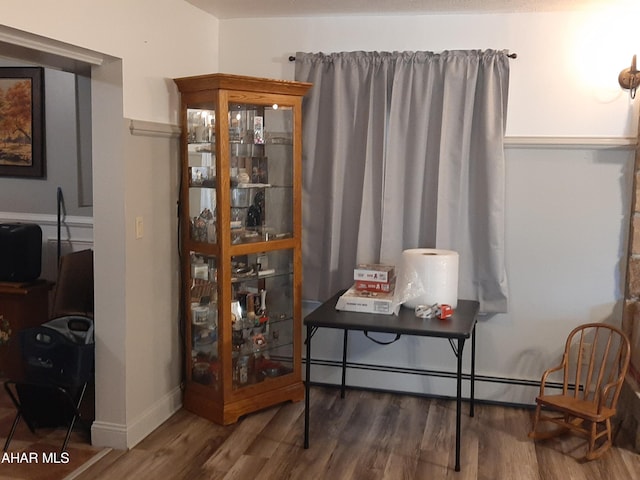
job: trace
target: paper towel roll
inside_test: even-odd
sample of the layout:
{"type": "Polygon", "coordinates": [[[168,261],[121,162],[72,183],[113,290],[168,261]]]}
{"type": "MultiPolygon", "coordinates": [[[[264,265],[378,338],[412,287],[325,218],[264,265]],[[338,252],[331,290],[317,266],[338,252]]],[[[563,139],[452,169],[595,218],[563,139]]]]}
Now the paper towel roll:
{"type": "Polygon", "coordinates": [[[418,305],[447,304],[457,308],[458,292],[458,276],[459,256],[457,252],[448,250],[422,248],[424,249],[411,249],[403,251],[402,257],[405,279],[417,278],[422,285],[422,294],[410,296],[402,305],[413,309],[418,305]]]}

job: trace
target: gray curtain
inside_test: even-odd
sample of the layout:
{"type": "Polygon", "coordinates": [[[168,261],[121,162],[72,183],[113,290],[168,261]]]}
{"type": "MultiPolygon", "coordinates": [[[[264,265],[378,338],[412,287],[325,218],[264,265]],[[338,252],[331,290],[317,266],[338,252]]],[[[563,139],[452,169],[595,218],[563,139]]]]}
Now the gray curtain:
{"type": "Polygon", "coordinates": [[[505,51],[448,51],[437,54],[430,52],[351,52],[328,54],[296,53],[296,79],[314,84],[303,103],[303,296],[310,300],[324,300],[340,289],[353,284],[353,268],[358,263],[378,262],[399,264],[402,251],[409,248],[439,248],[455,250],[460,254],[459,297],[479,300],[483,312],[505,312],[507,308],[507,283],[504,258],[505,172],[503,143],[508,95],[509,60],[505,51]]]}

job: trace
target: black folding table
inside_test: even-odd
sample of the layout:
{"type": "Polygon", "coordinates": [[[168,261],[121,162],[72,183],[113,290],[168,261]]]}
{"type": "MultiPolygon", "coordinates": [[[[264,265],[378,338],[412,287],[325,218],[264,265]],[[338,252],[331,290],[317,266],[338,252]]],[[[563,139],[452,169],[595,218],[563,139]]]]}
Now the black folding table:
{"type": "Polygon", "coordinates": [[[444,320],[436,318],[418,318],[412,309],[401,307],[398,315],[388,315],[342,311],[335,310],[336,303],[343,291],[336,294],[304,318],[306,329],[306,363],[304,448],[309,448],[309,430],[311,367],[311,345],[313,336],[318,328],[328,328],[344,330],[343,344],[341,398],[345,396],[348,334],[350,330],[361,331],[367,334],[371,332],[395,334],[397,340],[403,335],[444,338],[448,340],[457,359],[456,427],[455,458],[455,471],[460,471],[460,444],[462,385],[462,360],[465,341],[471,337],[470,399],[470,416],[474,417],[475,350],[475,328],[479,305],[477,301],[459,300],[453,316],[444,320]]]}

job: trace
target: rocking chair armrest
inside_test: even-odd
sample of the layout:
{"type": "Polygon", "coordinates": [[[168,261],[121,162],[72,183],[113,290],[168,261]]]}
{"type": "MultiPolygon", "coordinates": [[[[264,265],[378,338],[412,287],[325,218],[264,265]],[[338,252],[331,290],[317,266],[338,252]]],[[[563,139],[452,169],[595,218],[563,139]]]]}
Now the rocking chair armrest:
{"type": "Polygon", "coordinates": [[[563,362],[560,364],[554,367],[548,369],[543,373],[540,384],[540,396],[544,395],[545,386],[547,379],[548,376],[552,373],[560,370],[564,368],[565,364],[565,360],[563,357],[563,362]]]}
{"type": "MultiPolygon", "coordinates": [[[[616,389],[624,380],[624,376],[621,376],[614,382],[609,383],[601,387],[598,399],[597,412],[601,413],[603,407],[607,407],[606,403],[609,393],[611,389],[616,389]]],[[[615,408],[615,402],[616,398],[614,398],[614,402],[612,404],[609,408],[615,408]]]]}

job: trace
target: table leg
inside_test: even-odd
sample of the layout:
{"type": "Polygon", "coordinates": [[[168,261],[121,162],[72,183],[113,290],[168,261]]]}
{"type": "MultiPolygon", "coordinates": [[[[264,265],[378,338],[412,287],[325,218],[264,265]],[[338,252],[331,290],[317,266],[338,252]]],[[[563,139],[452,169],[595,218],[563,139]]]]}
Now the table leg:
{"type": "Polygon", "coordinates": [[[311,356],[311,346],[312,330],[310,326],[306,326],[306,360],[305,364],[306,368],[305,383],[305,404],[304,427],[304,448],[309,449],[309,416],[310,398],[311,356]]]}
{"type": "Polygon", "coordinates": [[[456,418],[455,463],[455,471],[460,471],[460,451],[461,415],[462,391],[462,363],[463,351],[465,340],[463,339],[458,339],[457,360],[457,384],[456,407],[456,418]]]}
{"type": "Polygon", "coordinates": [[[476,345],[476,341],[475,337],[476,327],[474,323],[474,325],[471,338],[472,342],[471,349],[471,372],[470,397],[470,417],[474,417],[475,391],[475,365],[476,345]]]}
{"type": "Polygon", "coordinates": [[[341,393],[341,398],[345,398],[346,380],[346,363],[347,355],[348,335],[348,331],[349,330],[345,329],[343,339],[343,347],[342,370],[341,393]]]}

